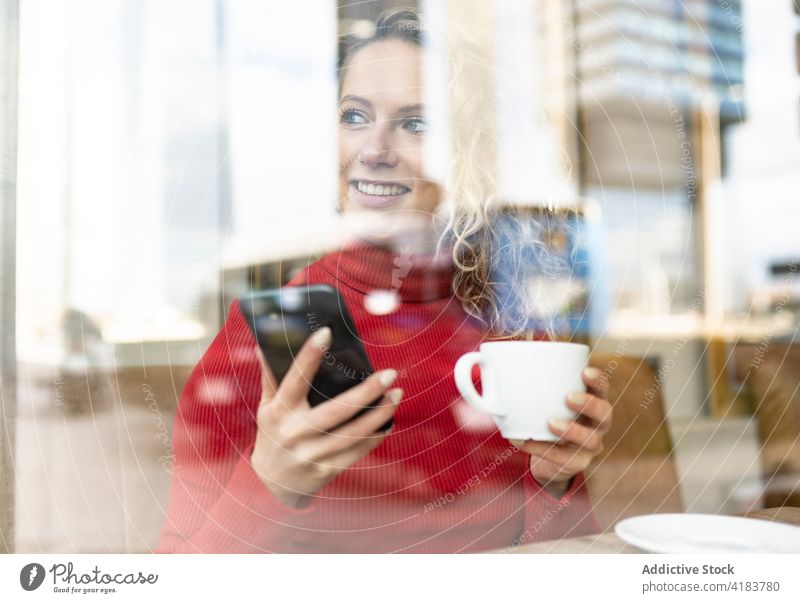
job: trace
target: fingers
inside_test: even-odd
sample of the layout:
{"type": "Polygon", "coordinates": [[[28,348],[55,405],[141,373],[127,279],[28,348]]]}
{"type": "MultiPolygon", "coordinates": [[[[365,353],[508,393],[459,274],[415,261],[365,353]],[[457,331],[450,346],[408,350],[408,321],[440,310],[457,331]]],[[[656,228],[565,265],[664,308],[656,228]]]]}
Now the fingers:
{"type": "Polygon", "coordinates": [[[387,392],[380,404],[356,419],[331,432],[331,436],[335,437],[340,450],[359,442],[365,438],[375,438],[377,430],[392,418],[402,398],[403,391],[397,388],[387,392]]]}
{"type": "Polygon", "coordinates": [[[603,399],[607,399],[608,395],[608,382],[603,372],[596,368],[592,367],[587,367],[582,373],[582,379],[589,392],[603,399]]]}
{"type": "Polygon", "coordinates": [[[323,327],[315,332],[303,345],[294,360],[282,382],[277,393],[281,400],[289,408],[296,408],[300,406],[306,401],[311,384],[316,374],[323,356],[331,341],[331,332],[329,327],[323,327]]]}
{"type": "Polygon", "coordinates": [[[578,392],[570,392],[567,397],[567,406],[583,417],[588,418],[593,426],[602,434],[607,433],[611,426],[613,415],[613,409],[610,403],[606,400],[590,393],[578,392]]]}
{"type": "MultiPolygon", "coordinates": [[[[357,444],[342,451],[338,451],[306,445],[294,450],[292,454],[293,458],[301,459],[301,464],[298,469],[315,480],[321,480],[323,485],[376,448],[386,436],[386,432],[369,439],[362,440],[357,444]]],[[[326,436],[326,440],[331,440],[330,436],[326,436]]]]}
{"type": "Polygon", "coordinates": [[[368,454],[380,445],[387,435],[386,433],[377,434],[373,437],[360,441],[359,443],[320,462],[320,464],[332,467],[338,470],[344,470],[368,454]]]}
{"type": "Polygon", "coordinates": [[[308,444],[308,458],[315,462],[323,462],[340,456],[351,450],[365,450],[369,451],[381,443],[391,430],[383,431],[377,430],[392,417],[396,405],[390,401],[383,404],[371,410],[362,417],[331,433],[314,439],[308,444]]]}
{"type": "MultiPolygon", "coordinates": [[[[584,471],[591,463],[593,456],[585,450],[554,443],[535,441],[527,441],[524,450],[531,456],[531,469],[533,473],[537,474],[537,464],[551,464],[560,467],[560,473],[572,475],[580,471],[584,471]]],[[[542,467],[546,472],[549,468],[542,467]]]]}
{"type": "Polygon", "coordinates": [[[552,462],[561,466],[566,469],[570,467],[579,466],[583,466],[594,457],[587,451],[566,443],[530,440],[525,440],[517,447],[522,451],[534,457],[552,462]]]}
{"type": "MultiPolygon", "coordinates": [[[[397,377],[397,372],[391,368],[373,374],[362,383],[352,388],[330,400],[311,409],[304,417],[309,429],[316,432],[332,430],[351,418],[375,400],[381,398],[397,377]]],[[[370,415],[374,411],[371,411],[364,416],[370,415]]]]}
{"type": "Polygon", "coordinates": [[[379,444],[391,430],[379,431],[377,430],[392,418],[402,397],[402,392],[399,388],[388,391],[381,403],[358,418],[329,433],[323,433],[311,429],[300,417],[295,417],[285,435],[287,444],[298,443],[302,446],[301,456],[315,463],[321,463],[350,450],[368,448],[367,452],[379,444]]]}
{"type": "Polygon", "coordinates": [[[602,435],[596,428],[586,426],[574,421],[569,422],[561,420],[551,420],[549,424],[550,431],[560,437],[560,441],[564,443],[569,443],[587,451],[593,455],[597,455],[603,450],[602,435]]]}

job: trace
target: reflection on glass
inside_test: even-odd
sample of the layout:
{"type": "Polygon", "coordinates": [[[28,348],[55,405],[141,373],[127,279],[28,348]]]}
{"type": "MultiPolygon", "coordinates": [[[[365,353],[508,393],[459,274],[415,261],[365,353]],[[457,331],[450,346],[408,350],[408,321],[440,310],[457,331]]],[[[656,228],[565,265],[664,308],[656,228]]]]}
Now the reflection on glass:
{"type": "MultiPolygon", "coordinates": [[[[291,280],[289,286],[328,284],[336,288],[376,372],[362,383],[312,408],[308,385],[315,371],[330,372],[334,364],[348,365],[330,334],[320,324],[278,385],[269,367],[272,342],[264,340],[265,366],[260,372],[252,338],[236,302],[226,323],[186,387],[179,411],[184,420],[176,425],[176,459],[181,468],[174,473],[169,512],[159,547],[161,551],[464,551],[490,549],[596,529],[579,463],[569,459],[574,452],[587,461],[596,454],[596,442],[515,444],[502,439],[494,422],[467,407],[456,390],[451,373],[457,359],[489,338],[543,337],[546,318],[538,313],[532,288],[559,272],[569,276],[570,266],[552,250],[566,247],[566,233],[556,234],[533,214],[521,221],[513,210],[502,213],[480,205],[464,205],[456,194],[446,201],[442,186],[426,177],[422,152],[428,124],[421,91],[424,33],[414,12],[389,12],[377,21],[373,35],[344,43],[340,63],[339,136],[340,211],[354,236],[339,250],[325,255],[291,280]],[[195,395],[209,377],[237,382],[242,389],[236,399],[203,404],[195,395]],[[376,294],[399,302],[391,311],[373,312],[376,294]],[[385,393],[379,406],[363,415],[359,409],[385,393]],[[229,362],[231,347],[243,350],[237,363],[229,362]],[[379,429],[392,416],[394,423],[389,435],[379,429]]],[[[587,413],[584,426],[600,425],[587,413]]],[[[311,305],[309,316],[322,310],[311,305]]],[[[481,132],[471,137],[479,145],[481,132]]]]}
{"type": "MultiPolygon", "coordinates": [[[[534,0],[417,2],[421,15],[394,12],[376,28],[376,18],[393,2],[358,3],[190,1],[156,2],[21,2],[16,313],[0,317],[16,334],[16,359],[0,358],[17,383],[15,465],[26,469],[13,477],[14,514],[0,506],[0,525],[15,524],[17,552],[263,550],[443,551],[482,550],[609,529],[623,516],[660,511],[732,513],[796,502],[798,481],[796,343],[799,290],[795,192],[798,184],[797,21],[790,2],[765,9],[757,0],[689,3],[534,0]],[[531,464],[530,451],[498,436],[498,418],[466,404],[453,383],[456,360],[491,339],[549,339],[591,344],[591,365],[601,370],[615,417],[598,451],[565,470],[557,463],[531,464]],[[254,290],[325,283],[339,289],[374,373],[397,371],[388,388],[307,409],[301,397],[261,389],[270,372],[288,371],[310,331],[323,337],[322,359],[336,371],[343,354],[315,319],[305,320],[285,364],[267,353],[264,369],[236,300],[254,290]],[[399,395],[399,404],[349,419],[361,400],[388,402],[399,395]],[[391,414],[392,433],[379,433],[391,414]]],[[[313,368],[305,367],[296,385],[313,381],[313,368]]],[[[3,312],[13,288],[2,282],[3,312]]]]}

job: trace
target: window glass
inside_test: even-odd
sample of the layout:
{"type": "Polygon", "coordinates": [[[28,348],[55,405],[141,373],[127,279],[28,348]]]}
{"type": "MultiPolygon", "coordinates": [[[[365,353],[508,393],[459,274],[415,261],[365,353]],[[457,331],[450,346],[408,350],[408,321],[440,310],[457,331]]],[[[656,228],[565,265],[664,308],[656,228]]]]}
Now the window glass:
{"type": "Polygon", "coordinates": [[[796,502],[798,473],[797,349],[797,223],[800,39],[789,5],[765,7],[756,1],[608,2],[547,0],[374,2],[198,0],[20,0],[18,13],[4,12],[2,57],[20,76],[3,81],[0,240],[2,413],[0,472],[0,523],[7,548],[17,552],[459,552],[492,550],[595,533],[630,515],[663,511],[733,514],[796,502]],[[578,390],[595,395],[592,408],[566,402],[578,390]],[[588,363],[601,377],[580,377],[588,363]]]}

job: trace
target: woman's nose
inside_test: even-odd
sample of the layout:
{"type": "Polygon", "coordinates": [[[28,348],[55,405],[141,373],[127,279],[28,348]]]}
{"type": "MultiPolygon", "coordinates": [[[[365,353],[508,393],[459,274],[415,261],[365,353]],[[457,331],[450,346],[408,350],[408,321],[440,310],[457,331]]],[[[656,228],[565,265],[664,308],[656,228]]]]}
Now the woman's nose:
{"type": "Polygon", "coordinates": [[[368,167],[394,167],[398,161],[397,153],[394,145],[392,131],[392,124],[387,121],[376,125],[371,133],[370,138],[362,148],[358,155],[361,162],[368,167]]]}

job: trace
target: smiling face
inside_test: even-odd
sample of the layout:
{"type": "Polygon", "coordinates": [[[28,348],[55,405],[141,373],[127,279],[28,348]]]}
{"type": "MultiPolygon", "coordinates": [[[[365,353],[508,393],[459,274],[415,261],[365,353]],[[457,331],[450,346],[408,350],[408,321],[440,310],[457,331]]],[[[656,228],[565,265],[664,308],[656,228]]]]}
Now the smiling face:
{"type": "Polygon", "coordinates": [[[348,212],[360,211],[390,213],[399,212],[419,212],[433,214],[439,202],[439,186],[423,177],[423,147],[426,123],[422,102],[422,52],[419,46],[400,39],[385,39],[370,44],[356,51],[343,71],[339,108],[340,193],[342,209],[348,212]]]}

